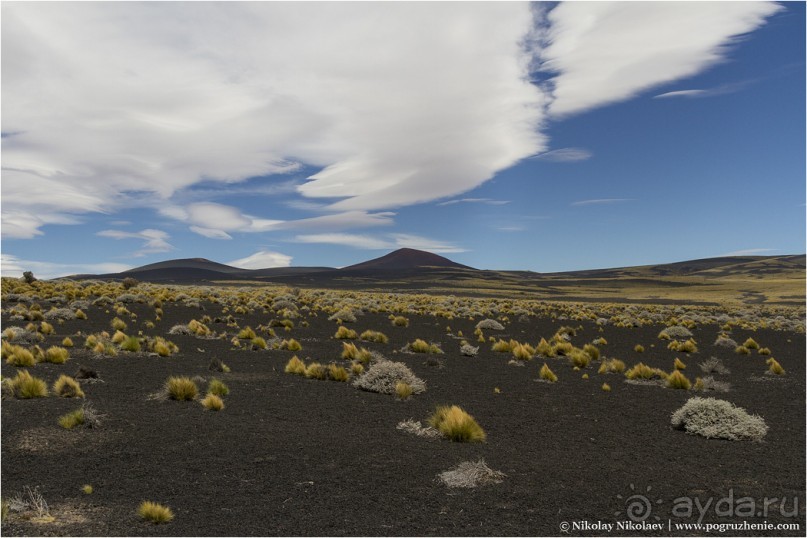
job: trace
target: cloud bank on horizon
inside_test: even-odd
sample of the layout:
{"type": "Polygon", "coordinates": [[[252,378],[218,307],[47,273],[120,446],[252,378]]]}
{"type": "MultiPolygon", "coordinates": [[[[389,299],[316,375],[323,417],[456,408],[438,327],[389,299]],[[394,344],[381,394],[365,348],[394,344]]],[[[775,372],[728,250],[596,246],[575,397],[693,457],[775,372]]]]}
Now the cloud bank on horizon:
{"type": "MultiPolygon", "coordinates": [[[[523,3],[471,3],[458,10],[452,3],[314,4],[260,3],[7,3],[2,6],[3,145],[2,236],[23,239],[43,234],[43,226],[77,224],[86,214],[112,214],[134,202],[179,222],[198,235],[212,239],[230,239],[233,233],[310,232],[296,236],[298,241],[331,240],[347,230],[390,225],[396,214],[385,210],[438,200],[450,204],[477,199],[448,200],[474,189],[525,158],[543,154],[546,161],[573,162],[591,157],[585,149],[549,150],[546,123],[627,99],[660,85],[694,75],[727,58],[733,42],[761,25],[782,7],[770,2],[562,3],[548,11],[523,3]],[[235,207],[203,200],[182,204],[175,194],[200,183],[230,185],[265,176],[270,184],[305,166],[319,170],[296,188],[322,215],[294,221],[246,213],[235,207]]],[[[146,229],[140,232],[102,231],[103,237],[142,239],[141,254],[172,250],[165,231],[146,229]]],[[[400,245],[401,237],[351,236],[355,245],[400,245]]],[[[458,246],[438,244],[447,253],[458,246]]],[[[257,256],[281,264],[287,260],[257,256]]]]}

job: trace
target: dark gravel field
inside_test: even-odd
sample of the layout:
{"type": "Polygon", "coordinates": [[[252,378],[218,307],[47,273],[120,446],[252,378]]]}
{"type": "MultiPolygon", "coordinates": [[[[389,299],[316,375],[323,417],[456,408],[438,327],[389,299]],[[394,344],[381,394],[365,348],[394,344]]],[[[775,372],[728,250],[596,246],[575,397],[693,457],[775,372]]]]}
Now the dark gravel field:
{"type": "MultiPolygon", "coordinates": [[[[56,419],[81,405],[79,400],[54,397],[2,401],[2,498],[35,486],[49,504],[52,523],[34,523],[12,512],[3,526],[4,535],[171,535],[558,535],[568,529],[569,535],[704,535],[704,530],[675,530],[674,524],[698,522],[698,510],[690,518],[672,514],[676,498],[707,500],[752,498],[761,511],[752,517],[719,517],[714,505],[704,512],[702,523],[798,523],[801,530],[731,530],[728,535],[800,535],[805,527],[805,335],[769,330],[734,330],[730,336],[740,344],[751,335],[787,369],[785,377],[766,375],[766,356],[739,356],[731,349],[713,346],[720,327],[709,324],[692,329],[700,351],[690,354],[672,352],[657,336],[663,326],[625,328],[531,317],[529,322],[509,321],[503,331],[485,331],[485,335],[537,344],[541,337],[549,339],[561,325],[583,326],[571,340],[577,347],[603,336],[602,355],[670,370],[677,356],[685,362],[690,380],[702,374],[697,364],[713,355],[723,360],[731,373],[715,377],[732,384],[728,394],[709,393],[763,417],[770,429],[762,442],[711,440],[672,429],[669,415],[697,393],[658,386],[629,384],[623,374],[597,374],[598,361],[583,371],[574,371],[566,358],[535,359],[520,366],[510,365],[511,354],[493,352],[489,343],[482,344],[476,357],[461,356],[459,340],[445,331],[448,324],[475,345],[475,320],[409,316],[409,327],[393,327],[386,314],[364,314],[348,327],[383,331],[390,343],[360,343],[392,360],[404,362],[427,384],[427,391],[402,401],[392,396],[358,390],[349,383],[308,379],[283,373],[291,356],[324,363],[341,362],[342,341],[332,338],[337,326],[322,313],[277,335],[299,339],[302,351],[233,349],[234,328],[210,322],[211,330],[230,333],[225,340],[166,334],[176,324],[220,314],[220,305],[202,303],[204,310],[169,303],[162,320],[143,334],[164,336],[180,347],[172,357],[120,352],[115,358],[99,358],[83,348],[84,335],[109,329],[111,315],[98,306],[87,309],[88,320],[68,320],[40,346],[58,345],[66,335],[76,343],[66,364],[37,364],[28,371],[52,384],[60,374],[74,375],[80,366],[98,371],[100,381],[81,383],[87,398],[104,417],[101,428],[64,430],[56,419]],[[488,435],[485,443],[461,443],[417,437],[395,428],[405,419],[425,421],[439,404],[458,405],[473,415],[488,435]],[[152,398],[171,375],[218,377],[230,387],[222,412],[207,411],[197,402],[168,401],[152,398]],[[435,478],[463,461],[480,459],[506,475],[502,482],[473,489],[448,488],[435,478]],[[627,521],[628,498],[639,493],[653,502],[647,523],[661,523],[662,530],[584,530],[580,525],[627,521]],[[161,526],[143,522],[135,512],[143,499],[163,503],[174,511],[174,520],[161,526]],[[417,338],[441,344],[444,355],[403,353],[400,348],[417,338]],[[544,361],[559,375],[557,384],[536,381],[544,361]],[[210,372],[208,365],[216,357],[232,368],[230,373],[210,372]],[[778,498],[761,514],[763,498],[778,498]],[[89,496],[80,489],[87,483],[94,488],[89,496]],[[645,353],[635,353],[634,345],[643,344],[645,353]]],[[[266,324],[272,316],[256,313],[236,317],[241,327],[266,324]]],[[[141,321],[153,319],[153,308],[144,304],[127,305],[141,321]]],[[[2,376],[13,377],[18,369],[3,362],[2,376]]],[[[3,327],[26,324],[3,317],[3,327]]]]}

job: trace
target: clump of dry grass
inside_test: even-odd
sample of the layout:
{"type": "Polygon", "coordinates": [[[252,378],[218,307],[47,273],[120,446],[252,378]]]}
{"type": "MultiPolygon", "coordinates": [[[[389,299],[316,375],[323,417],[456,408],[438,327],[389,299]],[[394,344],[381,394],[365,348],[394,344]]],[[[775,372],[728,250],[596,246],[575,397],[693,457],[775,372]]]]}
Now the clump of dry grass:
{"type": "Polygon", "coordinates": [[[634,351],[637,353],[643,353],[645,350],[644,346],[643,346],[640,344],[636,344],[634,347],[634,351]]]}
{"type": "Polygon", "coordinates": [[[331,363],[328,367],[328,377],[332,380],[340,382],[345,382],[349,379],[349,374],[345,368],[334,363],[331,363]]]}
{"type": "Polygon", "coordinates": [[[674,369],[678,370],[682,370],[686,369],[686,364],[678,358],[675,358],[674,363],[674,369]]]}
{"type": "Polygon", "coordinates": [[[138,509],[138,515],[145,520],[155,524],[168,523],[174,518],[174,515],[170,508],[154,502],[148,501],[143,501],[138,509]]]}
{"type": "Polygon", "coordinates": [[[207,393],[212,394],[221,397],[228,395],[230,391],[226,384],[224,384],[220,379],[214,378],[209,381],[207,393]]]}
{"type": "Polygon", "coordinates": [[[356,360],[365,363],[369,362],[371,358],[371,352],[364,348],[359,349],[354,343],[343,342],[343,350],[341,356],[342,359],[347,360],[356,360]]]}
{"type": "Polygon", "coordinates": [[[300,360],[295,354],[288,362],[285,367],[285,372],[289,374],[300,375],[305,375],[306,366],[302,360],[300,360]]]}
{"type": "Polygon", "coordinates": [[[393,326],[406,327],[410,326],[409,325],[409,321],[406,317],[400,316],[394,316],[391,321],[393,326]]]}
{"type": "Polygon", "coordinates": [[[483,442],[486,438],[486,434],[473,417],[458,406],[453,405],[451,406],[441,406],[437,408],[429,420],[429,424],[442,433],[444,437],[456,442],[483,442]]]}
{"type": "Polygon", "coordinates": [[[78,382],[73,378],[63,374],[55,381],[52,388],[54,393],[59,397],[72,398],[84,398],[85,395],[78,382]]]}
{"type": "Polygon", "coordinates": [[[6,379],[3,380],[3,393],[7,391],[17,399],[30,399],[48,396],[47,384],[44,380],[34,377],[26,370],[20,370],[14,378],[6,379]]]}
{"type": "Polygon", "coordinates": [[[377,331],[367,330],[361,333],[360,338],[362,340],[368,341],[385,344],[388,343],[388,337],[384,334],[377,331]]]}
{"type": "Polygon", "coordinates": [[[786,374],[785,370],[775,358],[771,357],[766,361],[769,367],[768,372],[772,374],[780,376],[786,374]]]}
{"type": "Polygon", "coordinates": [[[421,339],[417,339],[413,342],[407,344],[406,349],[412,352],[417,353],[442,354],[444,353],[437,344],[429,343],[421,339]]]}
{"type": "Polygon", "coordinates": [[[284,339],[280,344],[280,350],[296,351],[300,351],[302,348],[301,344],[296,340],[292,338],[293,339],[286,340],[284,339]]]}
{"type": "Polygon", "coordinates": [[[437,478],[438,482],[450,488],[473,488],[485,485],[501,483],[506,475],[503,473],[492,469],[481,459],[475,462],[471,461],[466,461],[461,463],[453,469],[440,473],[437,478]]]}
{"type": "Polygon", "coordinates": [[[33,367],[36,363],[36,359],[31,351],[19,345],[10,345],[3,341],[3,353],[7,363],[17,367],[33,367]]]}
{"type": "Polygon", "coordinates": [[[324,380],[327,376],[327,372],[324,366],[317,362],[313,362],[307,366],[304,375],[308,378],[313,379],[324,380]]]}
{"type": "Polygon", "coordinates": [[[217,411],[221,411],[224,407],[224,403],[221,397],[217,395],[212,393],[208,393],[200,402],[203,407],[208,410],[217,411]]]}
{"type": "Polygon", "coordinates": [[[743,346],[748,349],[751,350],[758,350],[760,347],[758,343],[752,338],[749,337],[744,343],[743,346]]]}
{"type": "Polygon", "coordinates": [[[356,331],[348,328],[343,325],[339,327],[334,335],[334,339],[348,339],[352,340],[358,338],[358,335],[356,331]]]}
{"type": "Polygon", "coordinates": [[[408,399],[412,394],[413,390],[410,384],[401,381],[397,382],[395,387],[395,391],[399,399],[404,400],[408,399]]]}
{"type": "Polygon", "coordinates": [[[666,380],[669,374],[657,368],[652,368],[640,362],[625,372],[625,376],[630,380],[648,380],[656,378],[666,380]]]}
{"type": "Polygon", "coordinates": [[[237,337],[240,339],[253,340],[257,336],[255,332],[251,327],[247,326],[239,331],[237,337]]]}
{"type": "Polygon", "coordinates": [[[539,379],[547,381],[553,383],[557,382],[558,378],[556,374],[550,369],[546,363],[544,363],[540,370],[539,375],[539,379]]]}
{"type": "Polygon", "coordinates": [[[676,389],[689,390],[691,387],[691,383],[687,377],[679,370],[675,370],[670,374],[669,374],[666,381],[668,388],[676,389]]]}
{"type": "Polygon", "coordinates": [[[198,389],[196,383],[191,379],[187,377],[175,377],[173,376],[168,378],[164,387],[166,393],[169,399],[180,401],[190,401],[195,399],[198,393],[198,389]]]}

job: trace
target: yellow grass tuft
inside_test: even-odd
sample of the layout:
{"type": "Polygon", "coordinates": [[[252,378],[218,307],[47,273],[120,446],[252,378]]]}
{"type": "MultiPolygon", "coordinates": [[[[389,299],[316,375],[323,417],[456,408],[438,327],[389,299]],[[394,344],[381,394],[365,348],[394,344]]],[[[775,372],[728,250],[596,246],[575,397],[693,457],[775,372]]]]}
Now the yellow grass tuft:
{"type": "Polygon", "coordinates": [[[438,430],[447,438],[456,442],[483,442],[486,438],[486,434],[473,417],[458,406],[439,406],[429,420],[429,424],[438,430]]]}
{"type": "Polygon", "coordinates": [[[248,326],[243,329],[237,335],[239,339],[246,339],[251,340],[257,337],[255,331],[250,327],[248,326]]]}
{"type": "Polygon", "coordinates": [[[70,337],[65,337],[62,342],[61,345],[66,348],[70,348],[74,347],[74,344],[70,337]]]}
{"type": "Polygon", "coordinates": [[[768,371],[773,374],[778,375],[783,375],[786,373],[785,370],[775,358],[771,357],[765,362],[769,365],[768,371]]]}
{"type": "Polygon", "coordinates": [[[749,337],[744,343],[743,346],[749,349],[750,350],[755,350],[759,349],[759,345],[754,339],[749,337]]]}
{"type": "Polygon", "coordinates": [[[221,397],[217,395],[212,393],[208,393],[200,402],[203,407],[208,410],[217,411],[221,411],[224,407],[224,403],[221,397]]]}
{"type": "Polygon", "coordinates": [[[172,376],[166,381],[165,388],[169,398],[178,401],[187,401],[194,400],[198,393],[198,389],[194,381],[187,377],[176,377],[172,376]]]}
{"type": "Polygon", "coordinates": [[[601,389],[606,392],[610,392],[611,390],[611,386],[607,383],[603,383],[601,389]]]}
{"type": "Polygon", "coordinates": [[[395,326],[404,327],[408,327],[409,323],[408,319],[402,316],[395,316],[392,320],[392,325],[395,326]]]}
{"type": "Polygon", "coordinates": [[[84,493],[88,495],[93,493],[93,491],[94,491],[92,486],[88,484],[86,484],[82,486],[81,491],[84,493]]]}
{"type": "Polygon", "coordinates": [[[212,394],[216,396],[222,397],[228,395],[230,391],[226,384],[216,378],[210,380],[208,387],[208,394],[212,394]]]}
{"type": "Polygon", "coordinates": [[[395,387],[395,391],[397,395],[400,399],[405,400],[409,398],[413,392],[411,385],[402,381],[397,382],[395,387]]]}
{"type": "Polygon", "coordinates": [[[735,348],[735,352],[736,354],[745,355],[749,355],[750,353],[750,349],[744,345],[740,345],[735,348]]]}
{"type": "Polygon", "coordinates": [[[296,351],[300,351],[302,348],[301,344],[293,338],[288,340],[283,340],[280,345],[280,350],[296,351]]]}
{"type": "Polygon", "coordinates": [[[539,377],[544,380],[554,383],[558,381],[558,378],[545,362],[539,371],[539,377]]]}
{"type": "Polygon", "coordinates": [[[641,344],[636,344],[638,345],[634,346],[634,351],[637,353],[643,353],[645,349],[641,344]]]}
{"type": "Polygon", "coordinates": [[[667,388],[689,390],[691,387],[691,382],[686,377],[680,370],[674,370],[667,378],[667,388]]]}
{"type": "Polygon", "coordinates": [[[353,363],[351,366],[351,372],[354,376],[358,376],[362,374],[364,372],[364,368],[362,364],[360,363],[353,363]]]}
{"type": "Polygon", "coordinates": [[[328,375],[332,380],[342,382],[346,382],[349,376],[347,371],[344,367],[331,363],[328,367],[328,375]]]}
{"type": "Polygon", "coordinates": [[[138,509],[138,515],[145,520],[157,524],[170,522],[174,517],[174,515],[170,508],[164,506],[150,501],[143,501],[138,509]]]}
{"type": "Polygon", "coordinates": [[[367,330],[362,332],[360,336],[360,340],[370,341],[384,344],[388,343],[388,337],[382,333],[377,331],[367,330]]]}
{"type": "Polygon", "coordinates": [[[356,331],[349,328],[343,325],[339,326],[335,334],[334,333],[334,338],[339,339],[355,339],[359,337],[356,331]]]}
{"type": "Polygon", "coordinates": [[[77,381],[73,378],[66,375],[61,375],[54,383],[52,388],[54,393],[59,397],[72,398],[84,398],[85,395],[77,381]]]}
{"type": "Polygon", "coordinates": [[[290,374],[301,375],[305,375],[306,371],[306,366],[303,361],[298,358],[297,356],[293,356],[289,361],[285,367],[285,372],[290,374]]]}
{"type": "Polygon", "coordinates": [[[304,374],[307,378],[323,380],[326,379],[327,375],[326,369],[320,363],[314,362],[307,366],[304,374]]]}
{"type": "Polygon", "coordinates": [[[127,325],[124,321],[117,317],[115,317],[110,323],[111,326],[114,330],[119,331],[125,331],[127,327],[127,325]]]}
{"type": "Polygon", "coordinates": [[[46,397],[48,394],[47,385],[44,380],[34,377],[26,370],[20,370],[15,377],[9,380],[11,389],[15,397],[19,399],[28,399],[42,397],[46,397]]]}
{"type": "Polygon", "coordinates": [[[682,370],[686,369],[686,364],[678,358],[675,358],[674,363],[674,368],[677,370],[682,370]]]}
{"type": "Polygon", "coordinates": [[[84,409],[80,408],[73,411],[62,416],[58,420],[58,424],[62,427],[66,429],[72,429],[76,427],[84,424],[85,420],[84,409]]]}
{"type": "Polygon", "coordinates": [[[6,362],[11,365],[19,367],[31,367],[35,365],[37,361],[31,351],[21,346],[15,345],[9,345],[4,342],[4,352],[6,355],[6,362]]]}

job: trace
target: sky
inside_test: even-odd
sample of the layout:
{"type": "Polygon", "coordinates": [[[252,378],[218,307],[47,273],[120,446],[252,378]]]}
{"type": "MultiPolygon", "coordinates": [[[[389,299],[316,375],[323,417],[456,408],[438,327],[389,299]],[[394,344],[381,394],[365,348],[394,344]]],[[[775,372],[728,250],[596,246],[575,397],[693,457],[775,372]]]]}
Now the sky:
{"type": "Polygon", "coordinates": [[[652,264],[728,255],[779,255],[805,253],[805,4],[801,2],[322,3],[2,2],[2,175],[0,183],[2,275],[18,276],[26,269],[41,277],[114,272],[167,259],[200,257],[241,267],[346,266],[404,247],[427,250],[476,268],[546,272],[652,264]]]}

